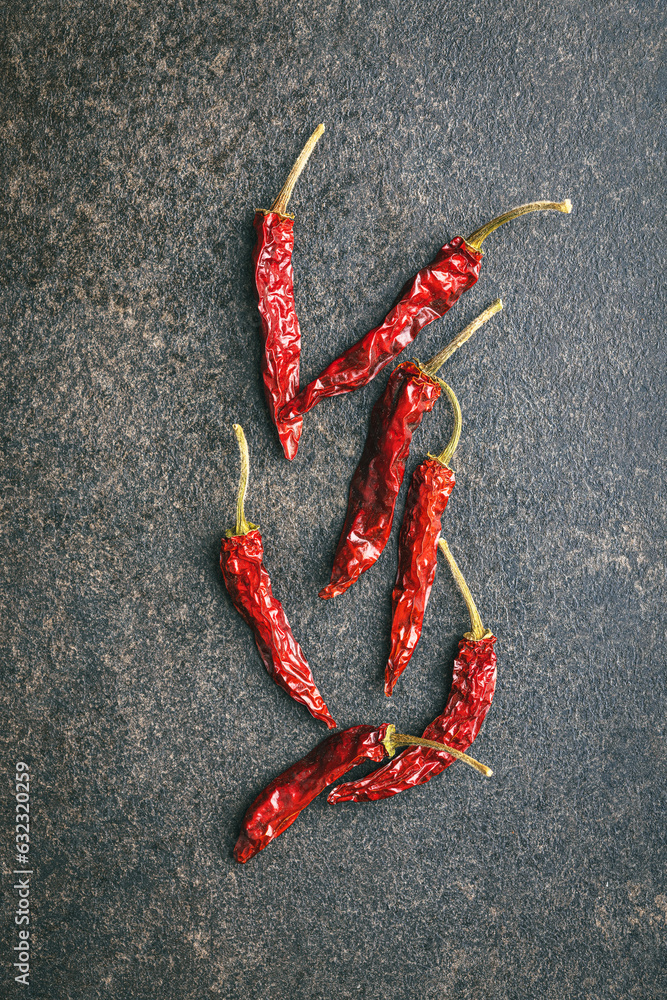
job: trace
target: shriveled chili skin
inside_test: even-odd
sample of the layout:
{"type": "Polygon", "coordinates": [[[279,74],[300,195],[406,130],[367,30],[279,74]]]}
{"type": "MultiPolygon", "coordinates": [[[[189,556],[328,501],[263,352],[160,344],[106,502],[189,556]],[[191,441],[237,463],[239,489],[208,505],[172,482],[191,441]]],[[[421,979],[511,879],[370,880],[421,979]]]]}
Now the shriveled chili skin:
{"type": "Polygon", "coordinates": [[[234,849],[234,857],[238,862],[245,863],[292,824],[307,805],[328,786],[364,759],[380,762],[388,754],[382,742],[389,727],[385,724],[378,728],[367,725],[360,725],[329,736],[305,756],[272,781],[257,797],[246,812],[241,832],[234,849]]]}
{"type": "Polygon", "coordinates": [[[261,319],[263,346],[261,365],[265,394],[271,417],[275,425],[286,457],[291,460],[296,456],[303,420],[295,419],[285,424],[279,414],[285,405],[298,392],[301,348],[301,337],[294,296],[292,258],[294,242],[293,219],[274,212],[257,211],[254,218],[257,239],[252,257],[261,319]]]}
{"type": "Polygon", "coordinates": [[[347,515],[335,555],[330,583],[318,594],[324,600],[342,594],[377,560],[386,545],[391,529],[396,501],[403,479],[412,437],[424,414],[430,411],[442,391],[439,383],[425,375],[412,361],[400,365],[392,372],[384,392],[373,408],[365,448],[350,485],[347,515]]]}
{"type": "MultiPolygon", "coordinates": [[[[497,637],[489,635],[480,640],[462,639],[454,666],[452,686],[444,712],[426,728],[422,737],[446,743],[455,749],[466,751],[475,739],[491,705],[496,683],[496,655],[493,647],[497,637]]],[[[345,801],[373,801],[386,798],[428,781],[454,762],[455,758],[445,752],[414,746],[398,754],[383,767],[360,780],[341,784],[332,790],[327,801],[332,804],[345,801]]]]}
{"type": "Polygon", "coordinates": [[[281,603],[273,595],[270,577],[263,563],[263,546],[260,531],[256,528],[246,534],[223,538],[221,544],[220,565],[225,585],[236,608],[253,632],[260,655],[268,672],[275,682],[296,701],[306,706],[314,717],[324,722],[331,729],[336,728],[336,724],[329,712],[315,683],[309,666],[299,645],[293,635],[281,603]]]}
{"type": "Polygon", "coordinates": [[[409,662],[421,635],[425,610],[431,591],[437,566],[437,546],[441,529],[441,518],[455,484],[455,476],[452,470],[434,458],[427,458],[415,469],[408,494],[403,521],[399,536],[398,569],[392,597],[391,649],[385,672],[385,695],[390,696],[397,681],[409,662]]]}
{"type": "Polygon", "coordinates": [[[467,246],[463,237],[456,237],[439,251],[435,259],[406,284],[399,297],[381,325],[373,329],[326,368],[287,404],[281,414],[282,421],[286,424],[303,416],[322,399],[355,390],[367,384],[398,354],[411,344],[425,325],[441,317],[453,306],[461,295],[475,284],[479,276],[482,254],[467,246]]]}

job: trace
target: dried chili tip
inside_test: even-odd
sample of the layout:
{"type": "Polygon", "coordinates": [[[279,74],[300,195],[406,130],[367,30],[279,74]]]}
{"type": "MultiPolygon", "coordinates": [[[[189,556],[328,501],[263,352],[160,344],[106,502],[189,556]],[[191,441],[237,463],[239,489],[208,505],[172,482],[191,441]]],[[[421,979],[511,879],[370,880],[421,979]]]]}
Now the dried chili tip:
{"type": "Polygon", "coordinates": [[[293,635],[282,605],[273,594],[270,577],[263,563],[263,545],[260,529],[245,518],[244,505],[249,475],[249,459],[247,443],[241,425],[234,424],[234,429],[241,454],[241,471],[237,501],[235,529],[227,531],[221,543],[220,566],[226,588],[237,610],[252,630],[259,653],[267,671],[274,681],[296,701],[306,707],[314,717],[333,729],[336,725],[315,683],[311,670],[299,645],[293,635]]]}
{"type": "Polygon", "coordinates": [[[261,366],[265,395],[271,418],[276,428],[286,457],[291,460],[295,457],[302,430],[302,418],[282,421],[281,412],[287,402],[298,392],[301,345],[301,337],[294,296],[292,258],[294,243],[294,216],[287,212],[287,205],[295,184],[325,128],[320,124],[302,150],[278,196],[269,210],[256,210],[254,221],[257,238],[252,258],[262,328],[263,348],[261,366]]]}

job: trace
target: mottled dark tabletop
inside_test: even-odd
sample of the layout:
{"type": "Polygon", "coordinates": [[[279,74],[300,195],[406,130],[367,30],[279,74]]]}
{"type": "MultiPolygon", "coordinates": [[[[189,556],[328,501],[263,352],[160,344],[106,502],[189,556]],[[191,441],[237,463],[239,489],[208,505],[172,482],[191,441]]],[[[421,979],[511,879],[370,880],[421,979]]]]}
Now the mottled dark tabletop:
{"type": "MultiPolygon", "coordinates": [[[[2,997],[260,1000],[534,1000],[619,1000],[662,997],[667,898],[664,876],[664,286],[661,41],[666,12],[659,2],[351,2],[13,2],[2,9],[1,544],[3,835],[2,997]],[[498,641],[497,697],[472,752],[495,769],[490,781],[459,764],[423,787],[378,804],[331,806],[320,796],[287,832],[245,867],[230,856],[245,809],[267,782],[326,736],[326,730],[273,684],[222,584],[217,561],[220,536],[233,522],[239,461],[231,423],[244,424],[253,462],[246,514],[263,528],[266,566],[338,725],[390,722],[417,733],[442,709],[467,611],[444,565],[437,574],[420,646],[390,702],[382,693],[398,530],[378,562],[344,597],[321,602],[370,414],[390,372],[356,393],[326,402],[307,416],[299,455],[287,464],[266,410],[259,371],[260,340],[250,261],[253,209],[271,204],[304,140],[321,120],[327,129],[294,193],[296,297],[303,337],[302,382],[382,319],[402,285],[443,243],[525,200],[571,197],[574,213],[531,215],[489,237],[480,281],[445,318],[425,328],[412,353],[425,361],[498,295],[506,307],[442,369],[464,408],[463,436],[453,464],[458,480],[442,528],[498,641]],[[31,986],[14,983],[14,764],[21,759],[31,768],[31,986]]],[[[407,476],[428,451],[444,448],[452,423],[443,401],[415,434],[407,476]]]]}

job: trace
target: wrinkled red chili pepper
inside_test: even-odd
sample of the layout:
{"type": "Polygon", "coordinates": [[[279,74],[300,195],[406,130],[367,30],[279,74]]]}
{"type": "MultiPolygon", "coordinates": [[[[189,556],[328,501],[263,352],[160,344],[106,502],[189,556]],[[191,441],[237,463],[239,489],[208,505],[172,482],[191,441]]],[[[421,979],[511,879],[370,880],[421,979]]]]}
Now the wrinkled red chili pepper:
{"type": "Polygon", "coordinates": [[[294,216],[287,212],[287,205],[295,184],[325,128],[321,123],[311,136],[293,167],[285,184],[269,210],[257,210],[254,219],[257,240],[252,256],[262,326],[263,350],[261,364],[266,400],[286,457],[291,460],[296,454],[302,429],[302,418],[285,423],[280,418],[280,410],[298,392],[301,343],[301,338],[294,297],[292,259],[294,240],[294,216]]]}
{"type": "Polygon", "coordinates": [[[373,408],[367,440],[359,463],[351,481],[346,519],[336,551],[330,582],[318,595],[326,599],[342,594],[379,558],[389,538],[397,496],[402,482],[412,436],[425,413],[430,411],[441,392],[440,384],[426,376],[412,361],[400,365],[392,372],[384,392],[373,408]]]}
{"type": "MultiPolygon", "coordinates": [[[[491,705],[495,689],[497,661],[493,646],[497,638],[484,628],[471,595],[445,541],[441,539],[439,546],[445,555],[468,606],[471,620],[471,632],[466,633],[461,641],[455,662],[451,691],[444,710],[424,731],[424,737],[444,741],[461,751],[466,750],[475,739],[491,705]]],[[[371,801],[383,799],[426,782],[452,764],[454,759],[450,754],[417,746],[404,751],[391,762],[364,778],[339,785],[329,793],[328,802],[332,804],[345,801],[371,801]]]]}
{"type": "Polygon", "coordinates": [[[286,424],[301,418],[322,399],[355,390],[367,384],[399,353],[413,341],[424,326],[445,314],[465,291],[472,287],[478,279],[482,257],[481,244],[487,236],[505,222],[532,211],[553,209],[567,213],[571,212],[571,202],[567,200],[560,203],[541,201],[520,206],[496,218],[466,239],[457,236],[442,248],[432,263],[423,268],[404,288],[399,298],[381,325],[373,329],[328,366],[287,404],[281,413],[281,420],[286,424]]]}
{"type": "Polygon", "coordinates": [[[332,729],[336,726],[314,681],[311,671],[300,647],[293,635],[281,603],[273,595],[270,577],[263,563],[263,546],[259,528],[245,519],[244,502],[249,470],[248,448],[242,428],[235,424],[234,428],[239,444],[242,463],[235,530],[229,530],[221,542],[220,565],[225,585],[236,608],[253,631],[260,655],[269,674],[276,683],[296,701],[306,706],[312,715],[332,729]]]}
{"type": "MultiPolygon", "coordinates": [[[[289,827],[316,796],[328,786],[365,759],[379,762],[387,756],[392,757],[397,747],[413,743],[424,745],[424,740],[402,734],[396,734],[394,725],[384,724],[378,728],[367,725],[360,725],[329,736],[305,756],[272,781],[257,797],[246,812],[240,834],[234,849],[234,857],[238,862],[245,863],[289,827]]],[[[488,777],[493,773],[488,767],[454,749],[457,756],[488,777]]],[[[443,748],[443,744],[426,741],[427,745],[443,748]]]]}
{"type": "MultiPolygon", "coordinates": [[[[385,671],[385,694],[390,697],[398,679],[409,663],[421,635],[425,610],[433,584],[437,561],[437,546],[441,528],[441,518],[456,482],[454,473],[448,466],[458,445],[462,422],[461,411],[457,398],[449,386],[443,382],[455,416],[453,433],[447,446],[441,454],[428,456],[414,471],[408,494],[399,539],[397,576],[392,595],[392,617],[390,654],[385,671]]],[[[497,300],[458,335],[452,343],[430,361],[424,370],[434,376],[441,364],[485,322],[496,312],[502,309],[502,300],[497,300]]]]}
{"type": "Polygon", "coordinates": [[[392,594],[391,648],[385,671],[385,694],[390,697],[398,679],[409,663],[421,635],[425,610],[434,581],[437,559],[437,544],[441,529],[441,518],[455,484],[455,473],[448,467],[448,448],[441,455],[428,457],[418,466],[413,474],[406,502],[405,512],[399,536],[398,565],[396,580],[392,594]]]}
{"type": "Polygon", "coordinates": [[[396,502],[403,479],[413,433],[419,425],[425,413],[429,413],[444,387],[450,395],[452,391],[435,375],[443,362],[503,305],[498,299],[425,366],[405,361],[392,372],[384,392],[373,408],[366,444],[350,486],[347,514],[335,555],[330,582],[318,595],[325,600],[343,593],[376,562],[387,543],[391,530],[396,502]]]}

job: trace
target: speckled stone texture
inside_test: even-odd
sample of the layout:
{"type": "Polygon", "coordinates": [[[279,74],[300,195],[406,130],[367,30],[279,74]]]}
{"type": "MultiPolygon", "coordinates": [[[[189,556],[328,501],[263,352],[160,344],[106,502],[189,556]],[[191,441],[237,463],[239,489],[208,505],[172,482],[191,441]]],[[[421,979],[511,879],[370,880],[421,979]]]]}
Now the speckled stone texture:
{"type": "MultiPolygon", "coordinates": [[[[662,992],[667,893],[664,882],[663,660],[664,288],[663,196],[659,135],[665,93],[659,58],[666,11],[658,2],[289,2],[13,1],[2,6],[2,469],[1,563],[4,902],[1,994],[52,1000],[221,997],[225,1000],[534,1000],[655,1000],[662,992]],[[263,529],[266,566],[338,725],[389,722],[418,733],[445,703],[457,641],[468,626],[465,608],[444,565],[438,569],[419,650],[390,703],[383,692],[398,525],[380,560],[344,597],[321,602],[369,416],[390,371],[357,393],[326,402],[306,417],[298,459],[286,463],[263,400],[251,265],[253,209],[270,205],[304,141],[321,120],[328,127],[294,193],[296,295],[303,337],[302,385],[385,314],[402,285],[453,235],[466,235],[507,207],[536,198],[573,198],[573,215],[532,215],[489,237],[480,281],[444,319],[425,328],[411,354],[427,359],[498,295],[506,308],[449,361],[441,373],[459,394],[465,421],[443,530],[498,641],[498,688],[473,754],[495,769],[489,781],[459,764],[422,788],[379,804],[329,806],[321,796],[279,840],[243,868],[230,857],[244,811],[262,787],[327,733],[273,684],[222,585],[217,560],[220,536],[233,522],[238,461],[232,421],[244,424],[254,465],[246,515],[263,529]],[[32,764],[33,955],[30,989],[12,983],[12,771],[17,758],[32,764]]],[[[396,516],[399,524],[412,468],[450,436],[450,410],[441,400],[416,433],[396,516]]]]}

